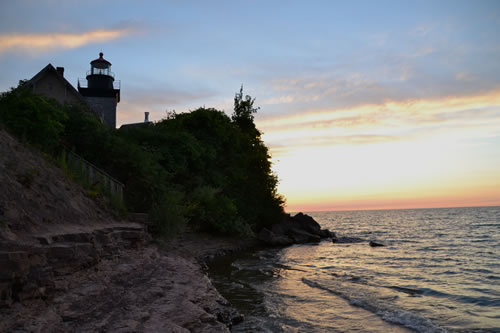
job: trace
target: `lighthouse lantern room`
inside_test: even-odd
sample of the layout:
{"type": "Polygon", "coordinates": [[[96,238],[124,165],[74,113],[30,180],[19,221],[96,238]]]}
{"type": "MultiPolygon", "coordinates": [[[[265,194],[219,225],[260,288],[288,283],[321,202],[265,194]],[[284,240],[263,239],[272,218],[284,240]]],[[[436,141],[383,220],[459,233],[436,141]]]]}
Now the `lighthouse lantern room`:
{"type": "Polygon", "coordinates": [[[120,81],[115,81],[114,73],[111,70],[111,63],[103,58],[103,54],[101,51],[98,58],[90,62],[91,67],[86,76],[86,81],[78,79],[78,90],[92,108],[104,122],[114,128],[116,127],[116,107],[120,100],[120,81]]]}

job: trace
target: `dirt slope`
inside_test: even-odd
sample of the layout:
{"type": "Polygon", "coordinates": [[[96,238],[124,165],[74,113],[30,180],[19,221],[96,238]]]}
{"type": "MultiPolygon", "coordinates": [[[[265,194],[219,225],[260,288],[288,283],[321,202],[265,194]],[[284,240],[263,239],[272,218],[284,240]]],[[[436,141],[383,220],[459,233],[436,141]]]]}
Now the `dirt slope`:
{"type": "Polygon", "coordinates": [[[188,238],[184,236],[174,242],[165,250],[160,250],[152,243],[143,225],[114,219],[112,215],[87,196],[85,190],[66,179],[62,171],[52,165],[36,151],[27,148],[6,132],[0,129],[0,319],[0,332],[228,332],[228,325],[242,319],[239,315],[212,285],[196,258],[209,258],[228,248],[236,249],[242,245],[235,241],[210,239],[202,235],[188,238]]]}
{"type": "Polygon", "coordinates": [[[0,239],[16,240],[28,237],[33,234],[47,233],[55,229],[60,230],[62,225],[84,225],[113,223],[113,217],[97,205],[95,201],[86,196],[84,190],[75,184],[68,181],[61,170],[53,166],[38,153],[27,148],[4,130],[0,130],[0,239]]]}

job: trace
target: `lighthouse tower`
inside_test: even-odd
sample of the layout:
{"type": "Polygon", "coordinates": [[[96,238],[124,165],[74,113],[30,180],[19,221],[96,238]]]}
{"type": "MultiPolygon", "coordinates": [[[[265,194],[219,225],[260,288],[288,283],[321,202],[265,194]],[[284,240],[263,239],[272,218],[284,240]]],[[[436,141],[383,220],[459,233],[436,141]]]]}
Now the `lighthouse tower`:
{"type": "Polygon", "coordinates": [[[114,129],[116,126],[116,107],[120,100],[120,81],[115,81],[114,74],[111,70],[111,63],[103,58],[103,53],[99,52],[99,58],[90,62],[91,67],[86,76],[86,83],[82,80],[78,79],[78,90],[93,110],[103,121],[114,129]]]}

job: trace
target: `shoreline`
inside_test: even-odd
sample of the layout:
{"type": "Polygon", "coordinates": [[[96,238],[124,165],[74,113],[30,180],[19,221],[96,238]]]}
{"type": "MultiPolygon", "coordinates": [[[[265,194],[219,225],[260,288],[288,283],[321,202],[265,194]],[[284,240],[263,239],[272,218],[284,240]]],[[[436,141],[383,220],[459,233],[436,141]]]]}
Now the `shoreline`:
{"type": "Polygon", "coordinates": [[[88,191],[70,181],[61,170],[48,161],[37,151],[24,145],[4,130],[0,130],[0,182],[5,190],[0,192],[0,316],[0,332],[93,332],[98,331],[121,332],[155,332],[159,331],[180,332],[211,332],[228,331],[228,325],[240,316],[217,291],[206,274],[205,262],[222,255],[249,248],[251,244],[236,239],[186,232],[176,237],[167,244],[152,243],[144,225],[127,221],[119,221],[105,203],[88,197],[88,191]],[[29,182],[19,181],[19,175],[28,177],[29,182]]]}
{"type": "Polygon", "coordinates": [[[199,233],[187,232],[176,237],[166,244],[149,243],[137,249],[124,249],[118,253],[100,260],[93,266],[54,279],[55,289],[53,293],[26,300],[14,302],[11,306],[0,309],[0,332],[8,331],[25,332],[107,331],[120,332],[155,332],[159,331],[180,332],[229,332],[231,325],[244,320],[242,316],[217,290],[207,275],[207,263],[211,260],[226,255],[252,249],[257,243],[253,240],[241,240],[199,233]]]}

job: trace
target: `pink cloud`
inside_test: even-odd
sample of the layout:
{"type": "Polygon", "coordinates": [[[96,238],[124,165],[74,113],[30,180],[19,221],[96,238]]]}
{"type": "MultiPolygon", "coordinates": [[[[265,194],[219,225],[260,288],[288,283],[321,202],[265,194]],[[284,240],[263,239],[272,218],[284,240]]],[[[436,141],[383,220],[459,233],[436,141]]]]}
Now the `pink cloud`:
{"type": "Polygon", "coordinates": [[[128,27],[116,29],[101,29],[80,33],[56,33],[34,34],[0,34],[0,53],[4,53],[10,51],[22,50],[35,52],[46,51],[57,49],[68,49],[77,48],[92,43],[100,43],[114,40],[132,33],[135,29],[128,27]]]}

